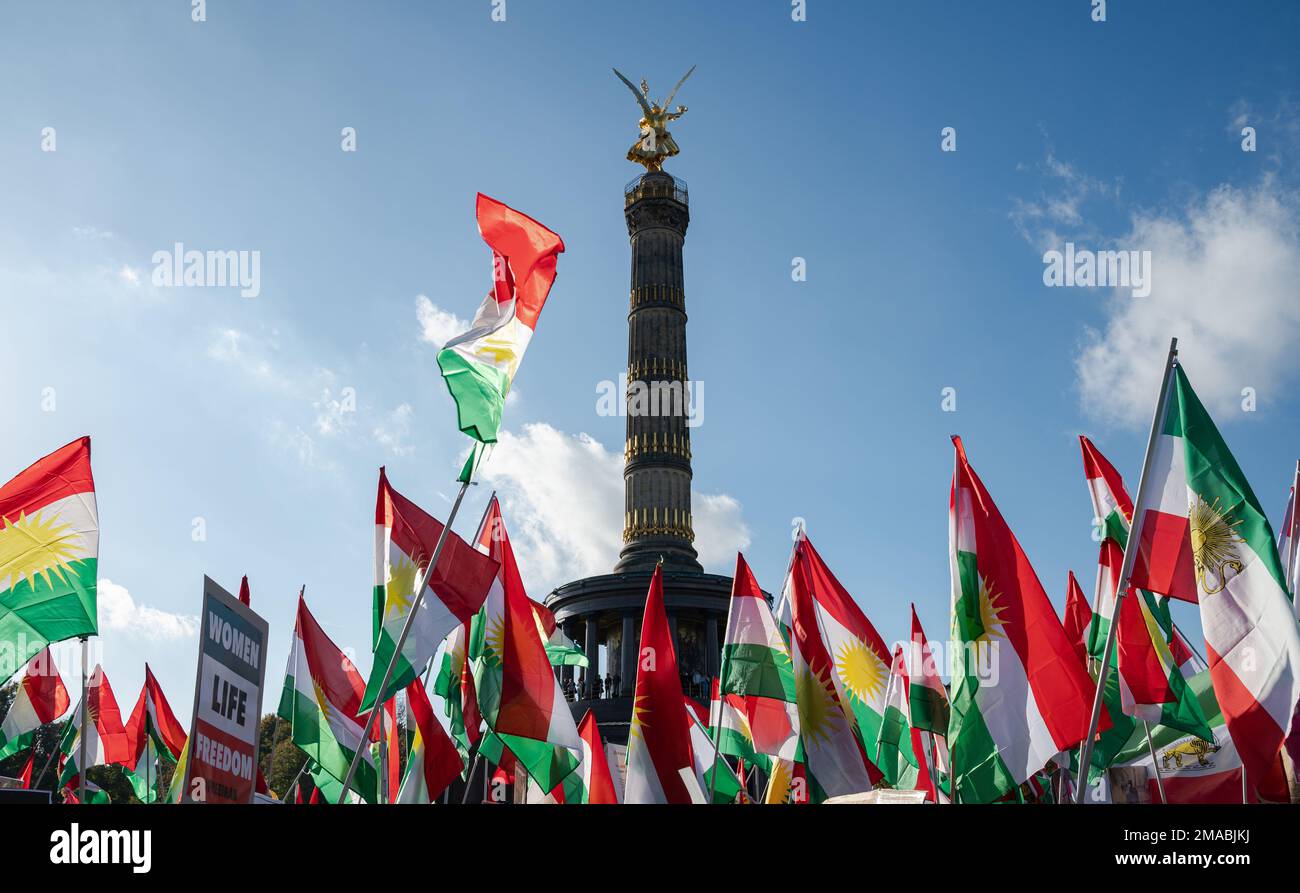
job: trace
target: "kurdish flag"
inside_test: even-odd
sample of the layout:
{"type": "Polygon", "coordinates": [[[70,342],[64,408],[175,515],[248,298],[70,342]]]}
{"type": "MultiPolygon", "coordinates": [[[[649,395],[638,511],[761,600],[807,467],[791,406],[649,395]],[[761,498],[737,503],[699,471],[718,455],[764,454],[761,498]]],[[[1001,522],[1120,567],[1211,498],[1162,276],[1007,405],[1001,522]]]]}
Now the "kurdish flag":
{"type": "Polygon", "coordinates": [[[330,776],[341,784],[358,749],[365,751],[356,773],[353,789],[370,803],[378,791],[378,774],[367,742],[363,742],[364,721],[360,720],[363,682],[353,664],[318,625],[300,593],[293,640],[277,715],[291,723],[291,740],[330,776]]]}
{"type": "Polygon", "coordinates": [[[694,761],[694,767],[702,801],[717,804],[731,804],[744,801],[737,799],[745,787],[741,780],[715,747],[707,725],[707,710],[688,698],[684,698],[683,706],[690,722],[691,747],[694,761]]]}
{"type": "Polygon", "coordinates": [[[1087,736],[1095,687],[1084,667],[1079,665],[1065,631],[1023,550],[969,463],[960,438],[954,436],[955,466],[949,502],[952,588],[952,712],[948,740],[956,797],[962,803],[991,802],[1013,791],[1041,769],[1057,754],[1078,744],[1087,736]]]}
{"type": "Polygon", "coordinates": [[[438,674],[434,680],[434,691],[444,700],[444,712],[449,721],[449,731],[464,762],[468,765],[470,750],[480,742],[482,734],[482,719],[479,713],[473,677],[468,659],[469,624],[461,624],[450,633],[444,642],[442,660],[438,674]]]}
{"type": "Polygon", "coordinates": [[[908,767],[917,768],[919,761],[913,752],[911,738],[911,721],[908,694],[910,686],[904,661],[904,650],[901,644],[895,647],[886,690],[883,719],[878,732],[876,745],[878,756],[877,765],[888,784],[896,788],[908,767]]]}
{"type": "Polygon", "coordinates": [[[469,330],[448,342],[437,355],[437,362],[457,408],[459,429],[482,444],[496,442],[503,406],[514,376],[528,346],[554,280],[558,256],[564,249],[562,238],[533,219],[480,193],[475,204],[479,232],[493,254],[493,284],[479,309],[469,330]]]}
{"type": "Polygon", "coordinates": [[[580,799],[569,795],[566,788],[566,802],[599,805],[617,804],[619,800],[600,733],[593,713],[589,708],[579,727],[579,736],[582,742],[581,788],[580,799]]]}
{"type": "Polygon", "coordinates": [[[908,698],[910,719],[915,728],[946,736],[950,718],[950,704],[934,658],[913,604],[911,623],[911,640],[905,652],[905,671],[909,680],[908,698]]]}
{"type": "Polygon", "coordinates": [[[478,549],[490,557],[497,576],[471,629],[470,650],[480,711],[487,726],[514,755],[530,778],[544,791],[550,792],[578,767],[581,745],[575,724],[547,654],[531,601],[526,594],[501,514],[499,503],[494,496],[488,507],[477,542],[478,549]]]}
{"type": "Polygon", "coordinates": [[[767,602],[742,554],[738,552],[722,654],[719,706],[723,719],[719,724],[719,747],[723,753],[749,758],[756,754],[795,760],[799,742],[799,716],[793,664],[785,641],[777,627],[767,602]],[[728,729],[736,723],[726,722],[731,707],[738,707],[736,719],[743,719],[740,729],[728,729]],[[748,740],[733,740],[738,732],[748,740]]]}
{"type": "Polygon", "coordinates": [[[1172,597],[1199,602],[1211,677],[1217,700],[1250,781],[1257,786],[1271,770],[1291,728],[1300,690],[1300,638],[1275,541],[1269,523],[1243,473],[1189,383],[1181,365],[1175,362],[1167,373],[1163,415],[1155,420],[1156,440],[1134,521],[1137,528],[1133,586],[1172,597]]]}
{"type": "MultiPolygon", "coordinates": [[[[786,586],[791,613],[792,648],[791,655],[795,678],[801,740],[806,766],[801,776],[805,785],[800,802],[820,802],[828,797],[872,790],[874,768],[869,763],[860,738],[856,712],[846,703],[837,683],[838,673],[833,655],[820,630],[812,580],[815,567],[807,537],[801,537],[797,544],[786,586]]],[[[869,679],[875,685],[875,655],[868,646],[845,655],[845,668],[853,668],[855,680],[869,679]]],[[[886,680],[885,671],[881,671],[879,683],[882,698],[886,680]]],[[[873,737],[879,726],[878,721],[872,729],[873,737]]]]}
{"type": "Polygon", "coordinates": [[[703,800],[704,794],[699,788],[691,739],[691,721],[684,706],[677,661],[663,603],[662,566],[656,566],[650,585],[643,618],[627,757],[625,802],[629,804],[654,803],[687,804],[703,800]]]}
{"type": "Polygon", "coordinates": [[[70,705],[70,698],[47,646],[28,663],[27,670],[18,686],[8,711],[0,725],[0,760],[7,758],[32,745],[41,726],[56,721],[66,713],[70,705]]]}
{"type": "Polygon", "coordinates": [[[410,746],[407,769],[399,793],[394,802],[427,804],[435,802],[451,782],[460,775],[464,767],[461,756],[455,744],[434,715],[429,699],[420,680],[415,679],[406,688],[409,716],[414,720],[415,730],[410,746]]]}
{"type": "Polygon", "coordinates": [[[1073,572],[1068,571],[1067,596],[1063,621],[1063,627],[1081,664],[1087,667],[1090,656],[1088,648],[1089,632],[1093,622],[1093,613],[1087,603],[1086,598],[1073,572]]]}
{"type": "Polygon", "coordinates": [[[0,653],[8,656],[0,665],[0,684],[10,678],[33,654],[52,642],[97,633],[96,591],[97,581],[98,524],[95,491],[90,462],[90,439],[85,436],[44,457],[0,487],[0,653]]]}
{"type": "Polygon", "coordinates": [[[868,762],[874,764],[876,743],[884,711],[884,699],[889,670],[889,649],[856,602],[834,576],[805,535],[799,541],[796,548],[808,586],[810,617],[805,621],[813,624],[830,659],[830,676],[834,683],[840,703],[851,709],[855,732],[864,749],[868,762]]]}
{"type": "Polygon", "coordinates": [[[396,648],[396,642],[416,599],[416,589],[442,532],[444,525],[390,487],[385,470],[381,467],[376,508],[373,604],[376,646],[370,676],[358,708],[368,711],[375,703],[387,701],[419,675],[435,655],[440,644],[455,627],[470,621],[481,606],[496,576],[496,564],[449,530],[438,564],[427,580],[425,591],[386,692],[378,691],[396,648]]]}
{"type": "Polygon", "coordinates": [[[88,680],[85,695],[64,731],[59,748],[65,760],[59,780],[59,787],[77,785],[80,773],[81,733],[84,710],[87,717],[86,761],[88,766],[118,764],[130,769],[134,764],[129,735],[124,727],[118,705],[106,676],[97,664],[88,680]]]}

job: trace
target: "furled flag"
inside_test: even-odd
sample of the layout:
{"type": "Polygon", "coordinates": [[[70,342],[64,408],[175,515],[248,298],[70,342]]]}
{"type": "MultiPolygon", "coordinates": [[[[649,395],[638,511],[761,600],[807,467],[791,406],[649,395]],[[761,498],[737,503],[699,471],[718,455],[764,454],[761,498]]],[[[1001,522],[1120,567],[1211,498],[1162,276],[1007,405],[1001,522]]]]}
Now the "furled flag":
{"type": "MultiPolygon", "coordinates": [[[[823,593],[831,590],[837,598],[842,591],[826,582],[829,573],[815,556],[806,537],[799,538],[785,588],[790,606],[792,639],[791,656],[794,669],[802,749],[806,763],[806,797],[809,802],[821,802],[828,797],[869,791],[878,772],[868,761],[860,735],[857,713],[846,703],[838,682],[840,670],[831,643],[823,638],[814,595],[814,576],[817,571],[823,593]]],[[[844,651],[837,657],[844,672],[852,675],[855,688],[867,694],[878,685],[882,699],[887,680],[887,668],[878,669],[876,648],[853,637],[839,643],[844,651]]],[[[873,739],[879,726],[878,719],[870,728],[873,739]]],[[[845,628],[836,623],[834,628],[843,634],[845,628]]]]}
{"type": "Polygon", "coordinates": [[[566,802],[596,805],[608,805],[617,804],[619,800],[601,736],[593,713],[589,708],[579,726],[579,733],[582,743],[582,764],[580,772],[581,782],[580,798],[571,795],[566,787],[566,802]]]}
{"type": "Polygon", "coordinates": [[[1295,476],[1278,536],[1278,553],[1283,565],[1285,579],[1292,598],[1293,606],[1300,617],[1300,598],[1297,598],[1297,589],[1300,582],[1300,511],[1297,510],[1296,495],[1300,487],[1300,462],[1297,462],[1295,476]]]}
{"type": "Polygon", "coordinates": [[[910,683],[908,694],[910,717],[915,728],[943,736],[947,734],[950,716],[950,707],[947,692],[941,679],[938,667],[922,628],[914,605],[912,605],[911,634],[909,646],[905,651],[905,667],[910,683]]]}
{"type": "Polygon", "coordinates": [[[482,736],[482,719],[479,713],[473,678],[468,659],[469,624],[460,624],[446,637],[442,650],[442,659],[438,673],[434,680],[434,691],[444,700],[444,712],[449,721],[449,731],[465,764],[469,766],[469,753],[479,742],[482,736]]]}
{"type": "Polygon", "coordinates": [[[147,737],[153,741],[157,750],[173,761],[179,758],[187,739],[186,731],[177,719],[150,668],[146,662],[144,684],[126,727],[131,738],[133,755],[138,758],[147,737]]]}
{"type": "Polygon", "coordinates": [[[704,801],[716,804],[730,804],[741,802],[738,798],[744,788],[743,782],[717,751],[711,738],[707,724],[708,710],[703,706],[686,697],[684,707],[690,721],[691,742],[696,779],[704,801]]]}
{"type": "MultiPolygon", "coordinates": [[[[1141,590],[1131,590],[1122,601],[1111,668],[1117,671],[1121,710],[1127,716],[1171,726],[1208,739],[1212,733],[1192,692],[1188,689],[1173,645],[1177,642],[1167,600],[1141,590]]],[[[1084,468],[1102,541],[1099,563],[1097,602],[1112,617],[1133,510],[1133,503],[1118,472],[1087,437],[1079,436],[1084,468]]],[[[1098,663],[1104,648],[1104,637],[1095,643],[1098,663]]]]}
{"type": "Polygon", "coordinates": [[[883,718],[877,734],[877,765],[890,787],[906,787],[910,789],[911,785],[900,785],[900,779],[906,780],[908,775],[913,775],[920,762],[913,752],[911,738],[912,728],[908,695],[910,686],[904,661],[904,649],[901,644],[895,647],[885,697],[883,718]]]}
{"type": "Polygon", "coordinates": [[[497,500],[492,497],[475,544],[491,558],[498,575],[478,617],[471,626],[470,654],[479,706],[485,724],[517,758],[530,778],[548,793],[577,768],[582,748],[577,729],[548,656],[516,563],[497,500]]]}
{"type": "Polygon", "coordinates": [[[409,751],[407,771],[400,790],[394,802],[427,804],[435,802],[452,781],[461,774],[464,764],[456,746],[435,716],[421,680],[415,679],[406,688],[409,716],[414,719],[415,728],[409,751]]]}
{"type": "Polygon", "coordinates": [[[382,782],[386,803],[396,803],[399,795],[402,780],[401,761],[401,727],[398,722],[396,698],[390,698],[384,705],[380,720],[383,727],[380,734],[381,740],[378,746],[382,751],[384,776],[382,782]]]}
{"type": "Polygon", "coordinates": [[[797,547],[809,586],[810,604],[814,612],[809,620],[819,632],[831,661],[832,677],[841,703],[851,709],[855,722],[855,729],[869,762],[874,763],[876,741],[884,710],[884,698],[889,669],[889,649],[852,596],[841,585],[813,547],[810,540],[804,535],[797,547]]]}
{"type": "MultiPolygon", "coordinates": [[[[1211,726],[1212,738],[1205,740],[1168,726],[1154,725],[1150,728],[1151,744],[1149,748],[1144,728],[1137,728],[1122,751],[1115,758],[1114,765],[1145,768],[1149,802],[1160,803],[1160,797],[1155,768],[1158,764],[1167,803],[1207,803],[1238,804],[1242,802],[1242,763],[1215,698],[1209,673],[1204,671],[1188,682],[1211,726]],[[1153,748],[1156,755],[1156,762],[1150,756],[1153,748]]],[[[1256,802],[1261,798],[1274,802],[1287,802],[1289,798],[1286,778],[1280,760],[1275,760],[1270,773],[1250,792],[1249,801],[1256,802]]],[[[1112,802],[1125,802],[1128,791],[1112,787],[1112,802]]]]}
{"type": "Polygon", "coordinates": [[[32,785],[32,778],[34,767],[35,751],[33,750],[24,766],[19,776],[22,789],[31,789],[32,785]]]}
{"type": "Polygon", "coordinates": [[[304,598],[300,594],[292,644],[277,716],[291,723],[291,740],[330,776],[341,784],[358,750],[364,751],[353,781],[353,790],[372,803],[378,789],[378,774],[366,742],[362,742],[366,724],[360,702],[364,684],[354,665],[324,632],[309,611],[304,598]]]}
{"type": "Polygon", "coordinates": [[[98,524],[95,491],[90,462],[90,438],[83,437],[44,457],[0,487],[0,656],[0,684],[9,679],[33,654],[50,643],[97,633],[96,589],[97,581],[98,524]]]}
{"type": "Polygon", "coordinates": [[[106,675],[97,664],[87,683],[84,697],[65,729],[59,748],[65,760],[59,782],[60,787],[77,784],[80,772],[81,746],[81,729],[85,710],[87,735],[85,747],[87,766],[118,764],[128,768],[134,767],[130,738],[124,727],[119,708],[106,675]]]}
{"type": "Polygon", "coordinates": [[[66,713],[70,705],[70,698],[56,667],[50,650],[47,646],[28,663],[26,673],[18,684],[11,704],[0,726],[0,760],[7,758],[32,745],[41,726],[56,721],[66,713]]]}
{"type": "Polygon", "coordinates": [[[799,741],[799,716],[793,666],[787,646],[777,627],[767,602],[742,554],[738,552],[722,654],[719,708],[723,721],[719,723],[719,748],[724,754],[751,759],[756,754],[796,760],[799,741]],[[738,741],[725,731],[733,724],[725,720],[735,706],[743,720],[741,731],[749,740],[738,741]]]}
{"type": "Polygon", "coordinates": [[[416,589],[442,532],[444,525],[390,487],[384,468],[380,469],[376,511],[374,581],[375,654],[360,710],[369,710],[374,703],[387,701],[423,672],[446,636],[458,625],[469,622],[481,606],[497,574],[496,564],[450,530],[435,569],[429,576],[424,595],[386,691],[378,691],[396,648],[398,638],[415,601],[416,589]]]}
{"type": "Polygon", "coordinates": [[[1093,622],[1093,613],[1087,603],[1086,598],[1072,570],[1068,573],[1067,596],[1063,620],[1063,627],[1082,665],[1087,666],[1089,658],[1088,642],[1090,629],[1093,622]]]}
{"type": "Polygon", "coordinates": [[[1013,791],[1059,753],[1080,743],[1088,733],[1095,685],[1079,663],[1058,617],[1021,547],[969,463],[960,438],[954,436],[955,468],[950,494],[950,545],[952,585],[952,712],[948,740],[957,801],[964,803],[991,802],[1013,791]]]}
{"type": "Polygon", "coordinates": [[[533,219],[481,193],[477,196],[476,213],[480,234],[493,253],[493,284],[479,309],[469,330],[448,342],[437,355],[438,364],[457,407],[459,429],[481,443],[495,443],[506,396],[535,329],[556,274],[557,257],[565,248],[560,237],[533,219]]]}
{"type": "Polygon", "coordinates": [[[657,566],[650,584],[643,618],[635,683],[633,713],[629,734],[625,802],[630,804],[653,803],[686,804],[703,801],[704,793],[699,788],[691,742],[691,721],[685,710],[677,661],[663,601],[662,566],[657,566]]]}
{"type": "Polygon", "coordinates": [[[1245,477],[1189,383],[1181,365],[1174,363],[1168,373],[1164,416],[1156,420],[1156,440],[1143,488],[1151,496],[1140,499],[1133,586],[1198,603],[1215,694],[1248,776],[1256,784],[1270,771],[1291,728],[1300,689],[1300,638],[1275,541],[1269,523],[1245,477]]]}

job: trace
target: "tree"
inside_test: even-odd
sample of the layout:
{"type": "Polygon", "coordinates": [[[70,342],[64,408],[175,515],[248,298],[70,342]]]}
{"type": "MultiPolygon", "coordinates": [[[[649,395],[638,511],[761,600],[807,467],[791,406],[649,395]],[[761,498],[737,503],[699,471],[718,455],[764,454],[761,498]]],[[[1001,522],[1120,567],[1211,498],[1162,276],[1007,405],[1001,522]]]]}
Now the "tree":
{"type": "Polygon", "coordinates": [[[273,714],[268,714],[262,717],[259,727],[259,764],[269,787],[278,796],[284,797],[308,758],[306,753],[293,744],[291,737],[291,724],[273,714]]]}

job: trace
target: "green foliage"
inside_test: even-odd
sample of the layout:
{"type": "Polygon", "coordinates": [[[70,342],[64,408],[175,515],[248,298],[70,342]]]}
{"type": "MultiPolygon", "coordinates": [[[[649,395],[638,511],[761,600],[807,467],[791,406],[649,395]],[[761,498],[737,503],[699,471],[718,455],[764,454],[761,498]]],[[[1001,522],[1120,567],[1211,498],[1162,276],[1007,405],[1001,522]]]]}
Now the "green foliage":
{"type": "Polygon", "coordinates": [[[284,795],[308,759],[307,754],[291,742],[291,724],[271,713],[263,716],[259,726],[259,764],[269,788],[279,797],[284,795]]]}

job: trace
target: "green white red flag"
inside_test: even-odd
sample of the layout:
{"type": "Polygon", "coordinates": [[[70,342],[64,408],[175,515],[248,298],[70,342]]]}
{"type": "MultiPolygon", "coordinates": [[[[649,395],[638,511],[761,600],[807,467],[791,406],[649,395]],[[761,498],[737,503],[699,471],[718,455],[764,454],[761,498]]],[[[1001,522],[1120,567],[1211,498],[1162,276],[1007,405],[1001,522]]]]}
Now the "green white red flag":
{"type": "Polygon", "coordinates": [[[462,624],[454,629],[444,641],[440,670],[434,681],[434,691],[444,700],[444,714],[448,717],[449,732],[467,766],[470,752],[481,740],[483,723],[479,711],[473,676],[468,658],[469,624],[462,624]]]}
{"type": "Polygon", "coordinates": [[[538,222],[496,200],[479,193],[475,204],[479,232],[493,254],[493,283],[468,331],[450,340],[436,356],[442,375],[457,406],[459,429],[481,443],[496,442],[505,400],[519,365],[532,338],[539,317],[555,278],[558,255],[564,251],[563,239],[538,222]]]}
{"type": "Polygon", "coordinates": [[[914,604],[912,606],[910,646],[904,652],[906,674],[910,682],[908,693],[910,717],[913,727],[946,737],[950,719],[950,703],[936,662],[921,625],[914,604]]]}
{"type": "Polygon", "coordinates": [[[80,774],[81,738],[84,711],[87,718],[85,724],[87,734],[85,748],[87,766],[116,764],[129,768],[134,767],[130,738],[124,726],[119,708],[106,675],[100,666],[96,665],[87,682],[85,694],[65,729],[59,748],[64,760],[59,782],[60,787],[78,784],[80,774]]]}
{"type": "Polygon", "coordinates": [[[1070,642],[1025,553],[967,459],[960,437],[954,437],[955,467],[949,503],[952,589],[952,716],[948,738],[953,778],[959,803],[991,802],[1015,790],[1059,753],[1078,744],[1088,733],[1095,688],[1084,667],[1079,665],[1070,642]]]}
{"type": "Polygon", "coordinates": [[[721,714],[719,746],[723,753],[745,758],[760,754],[778,758],[796,759],[799,745],[799,716],[793,666],[785,639],[781,636],[766,600],[743,556],[738,552],[722,654],[720,698],[717,705],[721,714]],[[738,734],[746,740],[733,740],[738,734]]]}
{"type": "Polygon", "coordinates": [[[486,725],[503,742],[542,791],[550,791],[577,768],[582,747],[575,724],[546,651],[532,603],[525,590],[502,517],[499,502],[493,496],[475,544],[482,553],[489,555],[498,572],[480,612],[471,626],[470,655],[480,712],[486,725]]]}
{"type": "MultiPolygon", "coordinates": [[[[595,805],[608,804],[617,804],[619,800],[609,765],[605,748],[593,712],[589,709],[584,716],[579,728],[579,735],[582,742],[582,765],[581,770],[582,792],[582,803],[595,805]]],[[[576,802],[569,798],[566,802],[576,802]]]]}
{"type": "Polygon", "coordinates": [[[704,794],[699,788],[691,740],[691,720],[685,709],[677,661],[663,601],[662,567],[657,565],[650,584],[643,617],[627,756],[625,802],[629,804],[656,803],[686,804],[702,801],[704,794]]]}
{"type": "Polygon", "coordinates": [[[708,718],[708,709],[689,698],[684,698],[683,706],[690,722],[691,747],[694,761],[695,776],[702,796],[700,801],[718,804],[736,804],[745,785],[715,747],[707,722],[708,718]]]}
{"type": "Polygon", "coordinates": [[[133,756],[138,759],[145,746],[146,738],[151,739],[159,752],[167,754],[170,760],[174,761],[179,758],[188,737],[184,728],[177,719],[150,668],[146,662],[144,684],[126,726],[131,742],[133,756]]]}
{"type": "Polygon", "coordinates": [[[1087,603],[1086,598],[1073,572],[1069,571],[1068,576],[1066,604],[1062,624],[1068,638],[1072,645],[1081,664],[1087,667],[1090,654],[1088,650],[1089,631],[1093,622],[1093,613],[1087,603]]]}
{"type": "Polygon", "coordinates": [[[480,608],[498,573],[494,562],[449,530],[438,564],[426,582],[425,590],[386,691],[379,691],[403,627],[414,606],[418,586],[443,530],[444,525],[392,488],[382,467],[380,471],[375,521],[374,610],[377,617],[374,658],[360,707],[363,711],[394,696],[424,671],[445,638],[456,626],[469,622],[480,608]]]}
{"type": "Polygon", "coordinates": [[[292,645],[277,715],[291,723],[291,740],[328,775],[341,785],[358,750],[364,752],[354,777],[352,790],[368,802],[373,802],[378,792],[378,775],[369,747],[369,741],[364,740],[365,718],[361,705],[364,682],[352,662],[335,644],[318,624],[300,594],[292,645]]]}
{"type": "Polygon", "coordinates": [[[904,649],[901,644],[895,647],[886,689],[883,718],[877,737],[877,765],[889,786],[898,788],[900,780],[907,774],[908,769],[915,770],[919,762],[912,749],[911,734],[912,727],[908,695],[910,686],[904,661],[904,649]]]}
{"type": "Polygon", "coordinates": [[[52,642],[97,634],[97,558],[99,535],[95,491],[90,460],[90,438],[83,437],[44,457],[0,487],[0,684],[9,679],[36,653],[52,642]]]}
{"type": "Polygon", "coordinates": [[[408,716],[413,720],[415,728],[409,751],[407,769],[398,794],[392,802],[428,804],[435,802],[452,781],[462,773],[464,764],[456,746],[435,716],[426,692],[420,680],[416,678],[407,687],[408,716]]]}
{"type": "Polygon", "coordinates": [[[1156,419],[1154,448],[1136,513],[1136,554],[1132,580],[1134,587],[1198,603],[1216,698],[1249,777],[1257,782],[1270,771],[1290,730],[1300,694],[1300,637],[1271,526],[1242,471],[1191,386],[1181,365],[1174,362],[1167,374],[1163,416],[1156,419]]]}
{"type": "Polygon", "coordinates": [[[879,713],[887,679],[887,668],[877,663],[884,646],[874,632],[858,627],[866,642],[838,620],[831,623],[835,639],[824,638],[819,609],[815,593],[834,603],[838,618],[848,618],[844,600],[852,601],[829,573],[804,536],[797,542],[786,588],[791,611],[792,651],[801,739],[806,765],[803,775],[808,802],[820,802],[827,797],[869,791],[880,772],[869,762],[863,746],[858,711],[847,702],[848,695],[841,692],[840,674],[851,680],[852,688],[864,695],[858,706],[874,705],[877,717],[868,727],[873,737],[880,727],[879,713]]]}
{"type": "Polygon", "coordinates": [[[57,721],[69,710],[70,698],[54,662],[50,650],[46,646],[29,662],[24,675],[16,687],[12,701],[0,727],[0,760],[7,758],[32,745],[41,726],[57,721]]]}

